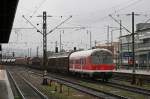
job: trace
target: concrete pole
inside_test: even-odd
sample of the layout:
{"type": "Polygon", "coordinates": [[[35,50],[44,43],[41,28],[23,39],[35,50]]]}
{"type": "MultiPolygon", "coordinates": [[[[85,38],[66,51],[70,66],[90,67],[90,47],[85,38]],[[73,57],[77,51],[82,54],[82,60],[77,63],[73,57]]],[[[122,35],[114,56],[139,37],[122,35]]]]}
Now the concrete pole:
{"type": "Polygon", "coordinates": [[[133,67],[133,73],[135,73],[135,57],[134,44],[135,46],[134,41],[134,12],[132,12],[132,47],[133,59],[133,65],[132,63],[133,67]]]}
{"type": "Polygon", "coordinates": [[[132,12],[132,56],[133,54],[132,60],[133,72],[132,70],[133,73],[132,80],[131,84],[135,84],[136,82],[135,68],[135,57],[134,44],[134,12],[132,12]]]}
{"type": "Polygon", "coordinates": [[[46,11],[44,11],[43,14],[43,67],[44,71],[43,78],[43,85],[47,85],[48,84],[47,79],[47,22],[46,24],[47,18],[46,11]]]}
{"type": "Polygon", "coordinates": [[[45,10],[43,13],[43,68],[46,69],[47,61],[47,25],[46,21],[47,17],[45,10]]]}
{"type": "Polygon", "coordinates": [[[122,38],[121,40],[122,34],[122,21],[120,19],[120,48],[119,52],[120,60],[120,64],[118,65],[122,66],[122,38]]]}

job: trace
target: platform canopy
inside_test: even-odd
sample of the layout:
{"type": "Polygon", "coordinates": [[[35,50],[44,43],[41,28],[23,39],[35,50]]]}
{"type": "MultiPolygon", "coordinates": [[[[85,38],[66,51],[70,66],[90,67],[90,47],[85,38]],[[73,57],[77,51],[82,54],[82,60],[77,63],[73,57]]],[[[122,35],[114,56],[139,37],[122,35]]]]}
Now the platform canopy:
{"type": "Polygon", "coordinates": [[[11,31],[12,28],[15,15],[18,3],[19,0],[0,0],[0,43],[8,43],[11,31]]]}

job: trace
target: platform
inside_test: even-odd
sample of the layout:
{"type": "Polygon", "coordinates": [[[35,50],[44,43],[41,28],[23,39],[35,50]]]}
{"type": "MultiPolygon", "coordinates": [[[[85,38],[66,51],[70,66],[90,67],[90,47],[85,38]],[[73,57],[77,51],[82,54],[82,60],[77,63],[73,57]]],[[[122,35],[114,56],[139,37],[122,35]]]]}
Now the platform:
{"type": "MultiPolygon", "coordinates": [[[[150,76],[150,71],[146,70],[135,70],[135,74],[148,75],[150,76]]],[[[128,74],[133,73],[133,70],[129,69],[130,70],[124,69],[116,69],[118,70],[114,70],[114,72],[121,73],[130,73],[128,74]]]]}
{"type": "Polygon", "coordinates": [[[10,85],[10,83],[9,83],[6,71],[3,66],[0,65],[0,99],[14,99],[14,98],[10,85]]]}

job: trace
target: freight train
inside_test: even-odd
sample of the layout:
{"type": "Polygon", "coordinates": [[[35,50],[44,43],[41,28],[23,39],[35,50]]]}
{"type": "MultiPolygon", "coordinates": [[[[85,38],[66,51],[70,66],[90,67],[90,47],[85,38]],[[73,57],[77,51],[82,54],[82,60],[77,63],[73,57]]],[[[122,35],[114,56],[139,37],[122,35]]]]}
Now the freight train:
{"type": "MultiPolygon", "coordinates": [[[[99,78],[104,80],[108,80],[112,76],[112,72],[115,67],[114,62],[113,64],[113,59],[112,52],[106,49],[94,49],[90,50],[84,51],[79,51],[68,53],[54,53],[54,54],[49,56],[47,62],[47,69],[48,71],[66,73],[70,73],[76,75],[78,75],[86,77],[99,78]]],[[[42,58],[36,57],[32,58],[27,58],[26,57],[25,62],[21,62],[24,64],[28,64],[29,67],[40,69],[42,68],[42,58]]],[[[22,63],[20,62],[16,62],[21,60],[23,59],[16,59],[15,63],[20,64],[22,63]]]]}

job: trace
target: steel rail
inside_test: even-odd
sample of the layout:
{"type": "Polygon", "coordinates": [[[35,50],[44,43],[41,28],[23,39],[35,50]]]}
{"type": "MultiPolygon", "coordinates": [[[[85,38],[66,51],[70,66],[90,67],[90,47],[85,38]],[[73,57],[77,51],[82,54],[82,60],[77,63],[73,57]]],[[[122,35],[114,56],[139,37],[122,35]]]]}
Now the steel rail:
{"type": "Polygon", "coordinates": [[[47,99],[49,98],[40,91],[33,85],[23,77],[22,78],[32,89],[42,97],[42,99],[47,99]]]}
{"type": "Polygon", "coordinates": [[[126,85],[113,82],[108,82],[106,85],[117,88],[129,91],[141,94],[150,96],[150,90],[142,88],[130,86],[126,85]]]}
{"type": "MultiPolygon", "coordinates": [[[[53,75],[48,75],[48,79],[51,80],[52,80],[59,83],[67,86],[80,91],[84,93],[89,94],[96,97],[104,99],[127,99],[127,97],[122,97],[124,96],[117,95],[103,91],[99,90],[89,87],[82,85],[78,83],[73,82],[62,78],[51,76],[53,75]]],[[[42,74],[33,72],[34,71],[30,71],[30,73],[37,75],[42,77],[42,74]]]]}
{"type": "MultiPolygon", "coordinates": [[[[20,76],[20,80],[21,79],[30,87],[42,98],[40,99],[48,99],[48,97],[41,92],[33,85],[23,77],[20,76]]],[[[9,71],[8,72],[10,76],[13,80],[15,82],[15,86],[18,86],[16,87],[17,89],[17,90],[19,93],[22,99],[28,99],[26,98],[25,97],[19,87],[12,75],[9,71]]]]}
{"type": "MultiPolygon", "coordinates": [[[[134,86],[128,86],[129,85],[119,84],[119,83],[115,83],[115,82],[108,82],[108,83],[105,83],[106,86],[115,87],[115,88],[122,89],[122,90],[126,90],[131,92],[134,92],[134,93],[139,93],[139,94],[147,95],[147,96],[150,96],[150,90],[147,89],[144,89],[144,88],[134,87],[134,86]]],[[[36,73],[32,71],[32,73],[36,74],[36,75],[43,76],[40,74],[39,73],[36,73]]],[[[94,83],[98,83],[98,81],[92,81],[92,82],[94,82],[94,83]]],[[[61,78],[61,80],[65,80],[61,78]]],[[[87,81],[87,80],[86,80],[87,81]]],[[[91,81],[90,82],[91,82],[91,81]]],[[[104,83],[103,84],[104,84],[104,83]]]]}
{"type": "Polygon", "coordinates": [[[18,92],[20,97],[22,98],[20,99],[26,99],[23,94],[19,87],[14,79],[12,75],[9,71],[7,71],[7,75],[8,73],[10,77],[13,82],[13,85],[14,83],[16,90],[17,88],[17,92],[18,92]]]}
{"type": "Polygon", "coordinates": [[[62,79],[64,78],[53,77],[49,77],[47,78],[51,80],[52,79],[58,82],[67,86],[75,89],[83,92],[91,95],[99,98],[108,99],[126,99],[128,98],[123,96],[117,95],[103,91],[93,88],[82,85],[78,83],[73,82],[68,80],[62,79]]]}

